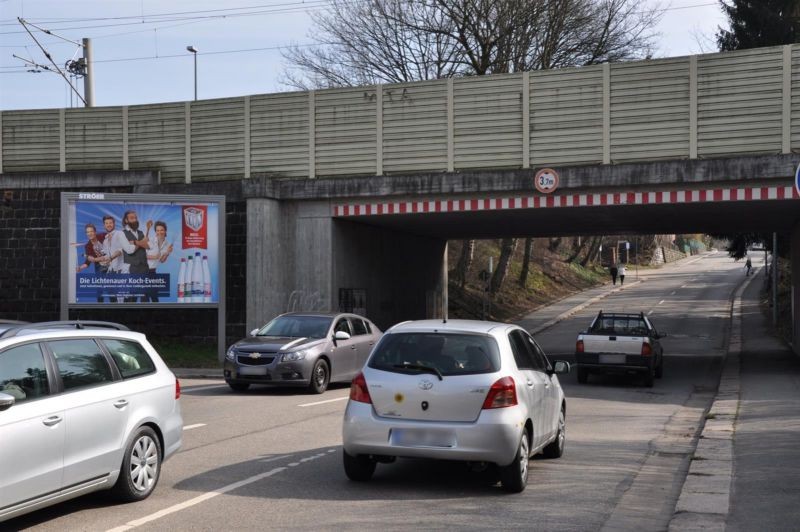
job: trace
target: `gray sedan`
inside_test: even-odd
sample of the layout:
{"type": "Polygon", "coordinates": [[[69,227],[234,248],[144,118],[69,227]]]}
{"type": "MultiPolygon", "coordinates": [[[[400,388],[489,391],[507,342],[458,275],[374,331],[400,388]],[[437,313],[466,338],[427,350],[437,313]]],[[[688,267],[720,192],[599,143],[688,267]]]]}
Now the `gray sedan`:
{"type": "Polygon", "coordinates": [[[288,313],[277,317],[261,328],[253,330],[250,337],[241,340],[229,347],[224,362],[224,377],[229,386],[236,391],[244,391],[252,384],[261,384],[287,386],[305,386],[313,393],[323,393],[331,381],[349,381],[358,373],[382,333],[370,320],[354,314],[310,313],[288,313]]]}

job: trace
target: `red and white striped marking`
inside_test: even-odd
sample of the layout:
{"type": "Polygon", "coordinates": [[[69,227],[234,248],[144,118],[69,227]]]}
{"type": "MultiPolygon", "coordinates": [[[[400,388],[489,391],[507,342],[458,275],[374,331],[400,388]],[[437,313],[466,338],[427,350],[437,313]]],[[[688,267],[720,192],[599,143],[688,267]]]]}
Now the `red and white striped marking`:
{"type": "Polygon", "coordinates": [[[442,213],[571,207],[625,205],[673,204],[692,203],[800,199],[800,193],[792,186],[779,187],[733,188],[697,190],[586,194],[557,195],[553,196],[518,196],[503,198],[473,198],[371,203],[338,204],[333,206],[333,216],[338,217],[388,215],[424,213],[442,213]]]}

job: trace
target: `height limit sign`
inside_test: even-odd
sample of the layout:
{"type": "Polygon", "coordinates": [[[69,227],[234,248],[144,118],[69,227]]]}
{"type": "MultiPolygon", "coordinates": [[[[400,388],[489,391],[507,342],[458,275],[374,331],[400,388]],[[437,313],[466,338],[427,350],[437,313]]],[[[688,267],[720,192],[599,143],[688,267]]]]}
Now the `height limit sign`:
{"type": "Polygon", "coordinates": [[[559,177],[556,171],[550,168],[544,168],[535,173],[534,182],[535,186],[538,191],[545,194],[550,193],[557,189],[559,182],[559,177]]]}

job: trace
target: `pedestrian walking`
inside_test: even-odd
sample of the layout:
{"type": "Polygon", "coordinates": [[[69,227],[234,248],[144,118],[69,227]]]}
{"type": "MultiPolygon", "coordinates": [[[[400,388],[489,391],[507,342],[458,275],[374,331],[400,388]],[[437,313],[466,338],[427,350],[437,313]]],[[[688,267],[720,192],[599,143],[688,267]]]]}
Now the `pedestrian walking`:
{"type": "Polygon", "coordinates": [[[618,268],[616,265],[612,265],[609,269],[612,280],[612,284],[615,285],[617,280],[618,274],[618,268]]]}
{"type": "Polygon", "coordinates": [[[752,262],[749,256],[747,259],[745,265],[746,272],[746,276],[748,276],[751,274],[752,266],[752,262]]]}
{"type": "Polygon", "coordinates": [[[625,265],[620,265],[618,268],[618,275],[620,280],[620,284],[624,286],[624,280],[626,273],[626,269],[625,265]]]}

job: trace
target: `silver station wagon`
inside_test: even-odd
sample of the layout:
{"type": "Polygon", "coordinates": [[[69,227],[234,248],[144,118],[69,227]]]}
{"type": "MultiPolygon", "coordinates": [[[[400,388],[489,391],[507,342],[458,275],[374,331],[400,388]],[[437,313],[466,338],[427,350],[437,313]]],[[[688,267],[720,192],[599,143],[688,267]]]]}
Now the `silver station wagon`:
{"type": "Polygon", "coordinates": [[[180,387],[176,378],[142,334],[129,331],[123,326],[104,322],[50,322],[6,328],[0,335],[0,521],[97,490],[111,489],[120,501],[137,501],[148,497],[156,487],[163,462],[181,448],[183,424],[179,399],[180,387]]]}
{"type": "Polygon", "coordinates": [[[399,324],[385,332],[362,371],[353,380],[343,425],[343,457],[345,474],[352,480],[363,481],[371,478],[378,462],[391,462],[398,456],[490,463],[498,465],[502,487],[509,492],[521,492],[527,484],[529,457],[541,452],[548,458],[559,458],[564,451],[566,402],[557,374],[569,372],[569,363],[559,360],[552,365],[534,339],[520,327],[500,323],[460,320],[426,320],[399,324]]]}
{"type": "Polygon", "coordinates": [[[272,320],[261,328],[251,331],[251,336],[235,343],[228,349],[224,363],[224,379],[234,391],[244,391],[252,384],[307,387],[311,393],[323,393],[331,381],[350,381],[363,365],[382,333],[370,320],[356,314],[308,312],[283,314],[272,320]]]}

